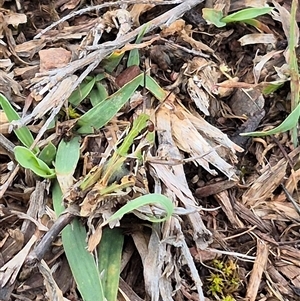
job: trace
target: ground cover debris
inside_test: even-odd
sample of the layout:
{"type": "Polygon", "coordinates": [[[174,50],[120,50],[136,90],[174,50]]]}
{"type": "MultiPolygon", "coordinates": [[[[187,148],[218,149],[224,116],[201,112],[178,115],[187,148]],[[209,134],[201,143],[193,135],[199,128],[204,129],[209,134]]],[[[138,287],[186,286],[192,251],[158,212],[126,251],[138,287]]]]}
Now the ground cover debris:
{"type": "Polygon", "coordinates": [[[0,13],[0,300],[154,300],[288,300],[298,300],[300,295],[299,260],[299,128],[299,9],[297,0],[247,1],[223,0],[149,1],[135,0],[113,1],[66,0],[60,1],[10,1],[2,0],[0,13]]]}

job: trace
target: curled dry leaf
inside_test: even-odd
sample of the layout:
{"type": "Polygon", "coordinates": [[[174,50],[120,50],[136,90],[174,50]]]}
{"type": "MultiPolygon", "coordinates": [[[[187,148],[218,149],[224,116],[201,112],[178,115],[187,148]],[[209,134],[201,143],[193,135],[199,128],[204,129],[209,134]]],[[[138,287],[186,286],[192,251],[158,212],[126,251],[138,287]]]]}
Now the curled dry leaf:
{"type": "Polygon", "coordinates": [[[209,106],[209,100],[208,96],[201,88],[201,82],[195,78],[196,79],[191,78],[188,80],[187,87],[187,91],[194,102],[200,111],[201,111],[207,116],[211,115],[210,114],[208,110],[209,106]],[[197,84],[195,83],[196,81],[197,83],[197,84]]]}
{"type": "MultiPolygon", "coordinates": [[[[277,11],[277,12],[273,10],[271,16],[272,14],[273,19],[281,22],[282,23],[282,27],[284,31],[286,38],[289,39],[290,27],[291,14],[290,13],[285,7],[281,6],[278,2],[273,0],[272,2],[275,7],[277,11]]],[[[298,41],[299,39],[299,29],[296,23],[295,26],[296,30],[295,35],[295,41],[298,41]]]]}
{"type": "MultiPolygon", "coordinates": [[[[187,152],[190,156],[195,158],[195,162],[196,162],[210,173],[213,175],[217,174],[216,170],[210,168],[208,164],[211,164],[222,172],[230,179],[236,178],[236,172],[233,166],[228,163],[222,158],[218,154],[215,148],[210,145],[207,141],[197,130],[194,126],[191,121],[188,117],[189,116],[182,108],[178,106],[172,118],[172,129],[173,135],[177,145],[182,151],[187,152]]],[[[233,151],[228,149],[228,153],[233,151]]],[[[234,147],[240,149],[237,145],[234,147]]]]}
{"type": "Polygon", "coordinates": [[[259,33],[257,34],[251,34],[245,35],[238,40],[241,44],[241,46],[249,45],[254,44],[272,44],[276,43],[276,39],[273,34],[265,34],[259,33]]]}
{"type": "Polygon", "coordinates": [[[126,10],[124,9],[116,9],[118,10],[110,11],[106,12],[103,17],[105,25],[106,25],[107,29],[108,32],[112,28],[117,28],[118,30],[117,38],[119,38],[125,34],[129,32],[132,26],[131,14],[126,10]]]}
{"type": "Polygon", "coordinates": [[[185,21],[183,19],[179,19],[175,21],[167,27],[163,28],[163,29],[160,34],[163,37],[167,37],[173,35],[177,35],[182,31],[184,30],[185,26],[185,21]]]}
{"type": "Polygon", "coordinates": [[[139,19],[140,15],[149,10],[155,6],[154,4],[148,4],[136,3],[138,4],[134,4],[131,9],[130,12],[132,19],[134,27],[135,26],[140,26],[140,24],[139,19]]]}
{"type": "MultiPolygon", "coordinates": [[[[259,57],[256,55],[254,59],[254,63],[255,65],[253,69],[253,73],[255,81],[255,83],[258,83],[259,80],[261,75],[261,72],[263,68],[266,64],[269,61],[274,57],[275,57],[281,53],[283,52],[281,51],[271,51],[269,52],[263,56],[259,57]]],[[[281,66],[280,70],[282,68],[281,66]]],[[[272,66],[273,68],[273,63],[272,66]]],[[[277,68],[276,66],[275,68],[277,68]]]]}
{"type": "MultiPolygon", "coordinates": [[[[209,123],[203,118],[194,114],[190,114],[189,112],[183,112],[186,116],[191,122],[195,128],[199,131],[201,135],[207,139],[212,145],[217,145],[222,146],[217,148],[216,149],[217,153],[223,146],[226,150],[227,148],[227,154],[229,151],[232,155],[231,157],[235,163],[236,159],[235,154],[237,152],[243,152],[244,150],[229,139],[227,135],[225,134],[220,130],[209,123]]],[[[222,157],[226,158],[225,154],[222,154],[222,157]]]]}
{"type": "Polygon", "coordinates": [[[120,10],[116,10],[116,18],[118,21],[118,27],[119,31],[117,35],[117,39],[118,38],[129,32],[131,30],[132,24],[131,14],[126,10],[122,9],[118,9],[120,10]]]}
{"type": "Polygon", "coordinates": [[[201,84],[201,86],[209,95],[213,96],[213,94],[217,94],[218,93],[217,86],[216,86],[219,76],[220,78],[220,73],[217,69],[215,64],[212,62],[200,57],[195,57],[190,61],[189,61],[186,68],[184,72],[186,76],[187,75],[192,76],[194,82],[201,84]]]}
{"type": "Polygon", "coordinates": [[[200,51],[206,51],[213,54],[213,50],[211,48],[200,41],[196,40],[192,38],[192,26],[188,25],[186,25],[184,20],[180,19],[174,22],[167,27],[162,30],[161,35],[163,37],[167,37],[173,35],[175,35],[183,39],[183,40],[191,45],[193,49],[200,51]]]}

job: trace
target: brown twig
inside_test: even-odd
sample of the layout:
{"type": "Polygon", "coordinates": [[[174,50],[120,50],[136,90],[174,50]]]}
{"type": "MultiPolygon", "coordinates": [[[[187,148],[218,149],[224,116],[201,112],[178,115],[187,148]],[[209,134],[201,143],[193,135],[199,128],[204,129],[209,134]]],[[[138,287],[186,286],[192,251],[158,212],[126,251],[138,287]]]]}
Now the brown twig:
{"type": "Polygon", "coordinates": [[[72,213],[68,212],[67,213],[61,214],[55,222],[51,228],[43,237],[37,246],[28,256],[26,260],[26,264],[30,266],[30,265],[34,265],[36,262],[41,260],[44,256],[47,251],[50,247],[52,243],[56,238],[61,231],[73,220],[75,216],[72,213]]]}

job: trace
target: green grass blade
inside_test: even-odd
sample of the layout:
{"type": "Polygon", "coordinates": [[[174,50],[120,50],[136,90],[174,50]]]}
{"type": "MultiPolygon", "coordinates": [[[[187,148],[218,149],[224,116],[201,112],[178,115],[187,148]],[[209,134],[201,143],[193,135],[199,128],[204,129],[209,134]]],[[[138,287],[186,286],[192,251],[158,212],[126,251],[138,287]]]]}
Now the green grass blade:
{"type": "Polygon", "coordinates": [[[104,73],[100,73],[96,75],[95,78],[96,82],[100,82],[101,80],[105,79],[107,75],[104,73]]]}
{"type": "Polygon", "coordinates": [[[124,55],[124,52],[120,50],[115,50],[113,53],[103,60],[102,59],[101,66],[109,73],[111,73],[119,64],[124,55]]]}
{"type": "Polygon", "coordinates": [[[165,100],[167,96],[167,92],[161,88],[159,84],[150,76],[146,75],[145,81],[146,89],[150,91],[153,96],[155,96],[161,102],[165,100]]]}
{"type": "Polygon", "coordinates": [[[287,80],[278,80],[280,81],[275,81],[266,83],[263,87],[262,92],[265,96],[266,95],[270,94],[274,92],[283,86],[286,81],[287,80]]]}
{"type": "Polygon", "coordinates": [[[121,156],[125,156],[128,155],[128,151],[131,146],[132,145],[134,140],[144,128],[146,128],[148,120],[149,120],[149,115],[142,113],[134,120],[131,130],[125,138],[121,146],[117,149],[117,153],[121,156]]]}
{"type": "Polygon", "coordinates": [[[224,15],[223,15],[222,11],[211,8],[203,8],[202,11],[203,17],[207,22],[212,24],[219,28],[226,26],[226,23],[221,21],[224,15]]]}
{"type": "Polygon", "coordinates": [[[243,20],[253,19],[257,17],[268,13],[272,11],[274,9],[270,7],[262,7],[260,8],[247,8],[231,14],[221,19],[221,22],[229,23],[234,22],[245,21],[243,20]]]}
{"type": "Polygon", "coordinates": [[[53,178],[55,177],[55,173],[54,169],[49,168],[49,166],[35,155],[32,151],[25,147],[21,146],[18,146],[14,148],[14,154],[17,161],[21,166],[27,169],[29,169],[37,175],[44,178],[53,178]]]}
{"type": "MultiPolygon", "coordinates": [[[[103,289],[96,264],[92,254],[87,251],[86,235],[86,231],[83,225],[76,219],[62,231],[62,239],[65,252],[68,262],[79,291],[84,301],[105,301],[103,289]]],[[[58,181],[54,185],[52,193],[54,209],[57,215],[61,214],[64,210],[62,192],[59,186],[58,181]]]]}
{"type": "Polygon", "coordinates": [[[137,209],[142,206],[149,205],[157,204],[162,207],[165,211],[165,216],[161,218],[153,216],[148,216],[148,220],[152,222],[162,222],[170,218],[173,213],[174,209],[174,206],[171,200],[165,196],[160,194],[148,194],[139,197],[129,202],[112,215],[106,222],[101,225],[103,226],[115,220],[120,220],[124,215],[129,213],[137,209]]]}
{"type": "MultiPolygon", "coordinates": [[[[113,177],[118,177],[123,174],[123,165],[127,155],[129,149],[132,145],[135,139],[147,125],[147,121],[149,120],[149,115],[141,113],[138,118],[134,120],[132,127],[128,134],[124,139],[122,143],[118,148],[111,158],[106,162],[103,172],[103,176],[102,181],[109,181],[113,177]]],[[[106,187],[110,189],[113,187],[106,187]]],[[[101,192],[104,193],[104,191],[101,192]]]]}
{"type": "MultiPolygon", "coordinates": [[[[21,119],[20,118],[18,114],[14,109],[8,100],[4,95],[0,93],[0,105],[4,111],[10,123],[11,122],[17,120],[21,119]]],[[[15,130],[14,131],[14,132],[21,143],[28,148],[30,148],[34,141],[34,139],[31,133],[27,127],[25,126],[24,126],[20,128],[15,130]]],[[[36,146],[33,151],[36,153],[38,152],[38,148],[36,146]]]]}
{"type": "MultiPolygon", "coordinates": [[[[127,67],[134,66],[134,65],[139,66],[140,64],[140,59],[139,50],[137,49],[132,49],[129,53],[127,64],[127,67]]],[[[143,37],[149,26],[149,23],[145,24],[140,32],[137,37],[135,43],[137,44],[141,42],[143,37]]]]}
{"type": "MultiPolygon", "coordinates": [[[[298,30],[296,21],[297,1],[293,0],[292,3],[290,21],[290,30],[288,38],[289,60],[289,64],[291,79],[290,83],[291,93],[291,109],[296,108],[299,102],[299,91],[300,93],[299,82],[300,78],[299,73],[298,62],[296,53],[296,49],[298,45],[298,40],[296,39],[297,33],[296,35],[296,30],[298,30]]],[[[298,142],[297,128],[295,124],[292,130],[292,140],[295,147],[297,146],[298,142]]]]}
{"type": "Polygon", "coordinates": [[[55,145],[51,142],[46,146],[45,146],[38,156],[38,158],[45,162],[48,166],[51,166],[55,158],[56,153],[56,149],[55,145]]]}
{"type": "MultiPolygon", "coordinates": [[[[98,129],[102,127],[110,121],[117,113],[122,107],[132,96],[138,87],[144,85],[144,74],[140,74],[121,88],[116,92],[107,98],[87,112],[78,119],[78,124],[79,126],[78,133],[83,134],[93,133],[94,129],[98,129]]],[[[167,94],[156,82],[152,77],[146,75],[146,87],[157,99],[161,101],[165,100],[167,94]]]]}
{"type": "Polygon", "coordinates": [[[79,126],[78,133],[84,134],[85,133],[92,133],[94,129],[99,129],[110,121],[117,113],[127,101],[131,98],[133,94],[136,90],[143,82],[144,73],[136,77],[136,78],[129,82],[113,94],[79,118],[78,123],[79,126]]]}
{"type": "Polygon", "coordinates": [[[243,20],[243,23],[250,25],[254,27],[258,30],[260,30],[258,31],[262,30],[262,26],[263,26],[262,22],[258,21],[260,20],[252,19],[246,19],[248,20],[243,20]]]}
{"type": "Polygon", "coordinates": [[[104,294],[107,300],[108,301],[116,301],[118,292],[120,272],[122,252],[124,237],[122,233],[121,229],[117,228],[109,229],[111,228],[104,228],[102,234],[101,240],[98,249],[98,258],[99,262],[98,267],[99,274],[101,275],[101,279],[103,286],[104,294]]]}
{"type": "Polygon", "coordinates": [[[96,81],[94,89],[91,92],[89,96],[90,98],[91,103],[93,107],[95,106],[104,100],[109,96],[105,87],[101,82],[107,76],[103,73],[100,73],[96,75],[95,79],[96,81]]]}
{"type": "Polygon", "coordinates": [[[85,82],[80,84],[78,88],[73,92],[69,98],[69,103],[70,103],[75,106],[78,106],[82,100],[84,100],[89,94],[94,86],[95,82],[95,78],[93,78],[87,83],[85,82]]]}
{"type": "Polygon", "coordinates": [[[271,130],[263,132],[252,132],[239,134],[242,136],[255,136],[259,137],[260,136],[264,136],[276,134],[280,133],[285,132],[292,129],[297,126],[299,120],[300,114],[300,104],[298,104],[298,105],[289,115],[279,126],[271,130]]]}
{"type": "Polygon", "coordinates": [[[59,144],[56,157],[55,166],[56,176],[63,193],[66,193],[68,189],[73,183],[73,175],[77,165],[79,159],[80,153],[80,137],[73,137],[70,141],[66,141],[62,140],[59,144]]]}
{"type": "Polygon", "coordinates": [[[139,50],[137,49],[132,49],[129,54],[128,60],[127,63],[127,67],[134,66],[139,66],[140,64],[140,59],[139,50]]]}
{"type": "Polygon", "coordinates": [[[62,140],[59,144],[56,157],[55,166],[56,172],[60,173],[61,174],[73,174],[77,165],[79,159],[80,151],[80,137],[76,136],[69,141],[62,140]]]}
{"type": "Polygon", "coordinates": [[[97,87],[95,88],[91,91],[90,95],[89,95],[92,106],[94,107],[103,101],[108,97],[108,94],[106,89],[103,84],[99,83],[101,82],[96,82],[95,86],[97,87]]]}

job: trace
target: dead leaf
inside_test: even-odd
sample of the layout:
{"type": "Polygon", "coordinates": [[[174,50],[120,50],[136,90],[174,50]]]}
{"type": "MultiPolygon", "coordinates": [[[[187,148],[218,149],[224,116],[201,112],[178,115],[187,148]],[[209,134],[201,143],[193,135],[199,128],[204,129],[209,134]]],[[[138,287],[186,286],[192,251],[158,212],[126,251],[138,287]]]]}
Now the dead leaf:
{"type": "Polygon", "coordinates": [[[57,301],[65,301],[65,299],[63,296],[63,294],[59,287],[55,281],[53,277],[52,272],[49,267],[44,260],[41,260],[41,262],[37,264],[40,272],[43,276],[44,280],[44,282],[47,292],[47,296],[50,300],[57,301]]]}
{"type": "Polygon", "coordinates": [[[63,6],[62,5],[60,9],[61,11],[68,10],[72,10],[77,7],[80,3],[80,0],[67,0],[65,4],[63,6]]]}
{"type": "Polygon", "coordinates": [[[238,116],[242,116],[245,115],[249,117],[250,116],[254,116],[255,113],[263,109],[264,108],[265,100],[262,94],[259,90],[255,89],[237,89],[235,93],[232,96],[230,100],[229,104],[234,114],[238,116]]]}
{"type": "MultiPolygon", "coordinates": [[[[76,81],[77,77],[76,75],[73,75],[69,77],[60,82],[57,88],[58,89],[51,90],[42,101],[39,102],[32,112],[32,113],[24,117],[19,121],[20,123],[24,122],[25,124],[31,120],[31,118],[40,118],[46,114],[48,112],[54,109],[59,107],[60,108],[62,107],[67,97],[70,96],[72,90],[71,88],[75,81],[76,81]]],[[[32,91],[32,97],[36,99],[34,94],[32,91]]],[[[36,95],[39,96],[41,95],[36,95]]]]}
{"type": "MultiPolygon", "coordinates": [[[[274,20],[280,21],[282,23],[282,27],[284,31],[286,38],[289,39],[290,27],[290,18],[291,20],[290,12],[284,7],[280,5],[275,1],[273,0],[272,2],[278,12],[278,14],[276,11],[272,11],[272,14],[271,14],[274,20]]],[[[299,41],[299,29],[297,23],[293,26],[295,26],[295,38],[294,36],[295,41],[299,41]]]]}
{"type": "Polygon", "coordinates": [[[275,44],[276,42],[276,40],[273,34],[265,34],[259,33],[257,34],[251,34],[245,35],[238,40],[241,44],[241,46],[249,45],[254,44],[275,44]]]}
{"type": "MultiPolygon", "coordinates": [[[[221,171],[230,179],[235,178],[236,176],[234,167],[229,164],[220,157],[216,151],[199,133],[193,125],[191,121],[187,117],[183,112],[184,119],[179,119],[175,113],[172,117],[172,133],[175,141],[178,147],[183,151],[187,153],[192,157],[194,157],[196,162],[202,167],[206,170],[213,175],[217,174],[216,170],[210,168],[209,165],[214,166],[221,171]]],[[[177,112],[183,110],[178,107],[177,106],[177,112]]]]}
{"type": "Polygon", "coordinates": [[[140,3],[142,4],[133,4],[132,8],[131,8],[130,12],[132,19],[134,27],[135,26],[140,26],[139,17],[145,12],[149,10],[155,6],[154,4],[144,4],[140,3]]]}
{"type": "Polygon", "coordinates": [[[201,111],[207,116],[211,115],[210,114],[208,110],[209,106],[209,97],[201,88],[201,81],[197,81],[197,84],[194,82],[198,79],[194,77],[195,78],[189,78],[187,86],[187,91],[194,102],[200,111],[201,111]]]}
{"type": "Polygon", "coordinates": [[[0,269],[0,286],[2,289],[7,285],[14,283],[15,280],[27,256],[31,248],[37,239],[37,238],[34,234],[27,243],[19,253],[13,257],[10,261],[6,262],[0,269]]]}
{"type": "Polygon", "coordinates": [[[13,95],[21,96],[22,87],[21,86],[18,82],[13,79],[13,75],[12,73],[8,73],[1,70],[0,71],[0,92],[4,94],[9,100],[12,100],[13,95]]]}

